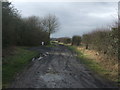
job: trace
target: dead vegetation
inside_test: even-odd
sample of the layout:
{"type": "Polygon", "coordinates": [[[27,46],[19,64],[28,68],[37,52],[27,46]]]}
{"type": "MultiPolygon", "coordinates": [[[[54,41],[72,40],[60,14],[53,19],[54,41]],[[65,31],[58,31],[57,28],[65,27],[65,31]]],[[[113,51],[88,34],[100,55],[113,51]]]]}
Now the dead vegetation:
{"type": "Polygon", "coordinates": [[[100,53],[95,50],[84,49],[86,48],[84,47],[78,47],[77,49],[81,51],[88,59],[89,57],[89,60],[93,60],[94,61],[98,64],[103,68],[105,69],[105,72],[103,73],[102,74],[109,79],[113,81],[118,81],[118,60],[115,58],[111,58],[106,55],[107,54],[100,53]]]}

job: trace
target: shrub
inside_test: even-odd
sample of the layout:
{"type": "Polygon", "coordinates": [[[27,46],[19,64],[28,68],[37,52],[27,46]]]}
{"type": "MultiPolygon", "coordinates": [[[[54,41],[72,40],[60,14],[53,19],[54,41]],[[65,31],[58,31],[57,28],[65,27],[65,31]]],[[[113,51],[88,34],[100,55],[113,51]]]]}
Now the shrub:
{"type": "Polygon", "coordinates": [[[81,42],[81,37],[79,36],[73,36],[72,39],[72,45],[76,45],[79,46],[81,42]]]}

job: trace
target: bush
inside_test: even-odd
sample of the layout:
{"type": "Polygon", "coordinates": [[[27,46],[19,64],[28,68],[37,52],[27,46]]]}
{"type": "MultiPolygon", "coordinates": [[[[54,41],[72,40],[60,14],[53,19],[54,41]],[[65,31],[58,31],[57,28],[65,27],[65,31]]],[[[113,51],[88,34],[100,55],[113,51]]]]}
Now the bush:
{"type": "Polygon", "coordinates": [[[107,29],[102,28],[104,29],[99,29],[87,34],[84,34],[82,37],[82,43],[92,49],[94,49],[98,51],[108,55],[111,56],[117,57],[118,55],[118,28],[112,27],[111,30],[107,29]]]}
{"type": "Polygon", "coordinates": [[[72,45],[76,45],[79,46],[81,42],[81,37],[79,36],[73,36],[72,39],[72,45]]]}

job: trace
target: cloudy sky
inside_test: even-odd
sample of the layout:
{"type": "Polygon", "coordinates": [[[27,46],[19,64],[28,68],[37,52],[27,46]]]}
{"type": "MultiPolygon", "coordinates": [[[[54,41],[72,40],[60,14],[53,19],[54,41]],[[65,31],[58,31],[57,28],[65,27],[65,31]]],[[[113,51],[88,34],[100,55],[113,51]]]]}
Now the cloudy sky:
{"type": "Polygon", "coordinates": [[[28,17],[29,16],[34,15],[38,16],[43,17],[48,14],[54,14],[58,17],[60,25],[60,29],[56,33],[52,34],[52,37],[72,37],[74,35],[81,35],[85,33],[89,32],[95,29],[95,28],[107,26],[111,24],[115,21],[115,18],[117,21],[118,3],[116,2],[38,2],[34,1],[30,2],[14,2],[14,0],[12,4],[16,7],[14,8],[16,8],[20,11],[22,16],[24,17],[28,17]]]}

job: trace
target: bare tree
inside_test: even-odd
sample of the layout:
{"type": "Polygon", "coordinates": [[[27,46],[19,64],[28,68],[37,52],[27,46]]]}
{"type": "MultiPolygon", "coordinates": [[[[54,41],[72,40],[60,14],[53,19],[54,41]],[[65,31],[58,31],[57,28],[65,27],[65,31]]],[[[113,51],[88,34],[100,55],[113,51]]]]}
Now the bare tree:
{"type": "Polygon", "coordinates": [[[49,38],[51,34],[56,32],[58,30],[59,26],[58,20],[56,16],[54,15],[49,14],[49,16],[48,14],[45,18],[44,16],[43,23],[42,22],[44,30],[48,32],[49,34],[49,38]]]}

